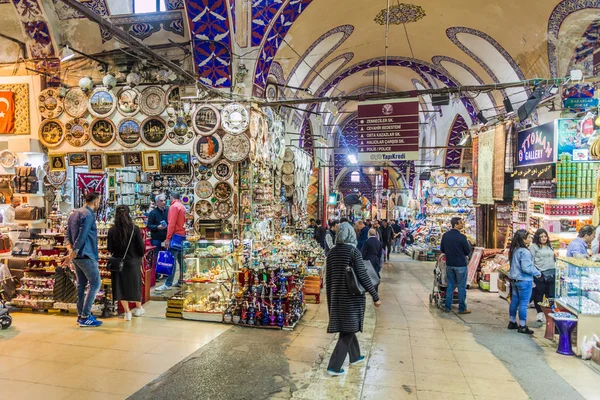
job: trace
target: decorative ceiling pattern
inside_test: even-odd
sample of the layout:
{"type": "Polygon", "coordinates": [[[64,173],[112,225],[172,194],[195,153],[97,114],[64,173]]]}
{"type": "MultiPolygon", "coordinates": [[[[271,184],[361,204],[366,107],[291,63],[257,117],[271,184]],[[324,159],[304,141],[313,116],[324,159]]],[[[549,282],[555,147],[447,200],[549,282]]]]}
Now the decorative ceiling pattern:
{"type": "MultiPolygon", "coordinates": [[[[75,19],[80,18],[86,18],[82,14],[77,11],[59,0],[53,0],[56,12],[58,16],[59,20],[75,19]]],[[[107,0],[89,0],[85,2],[81,2],[81,4],[93,11],[99,15],[105,16],[109,15],[109,8],[107,4],[107,0]]]]}
{"type": "Polygon", "coordinates": [[[418,21],[426,16],[424,9],[420,6],[412,4],[398,3],[399,4],[394,4],[389,7],[389,13],[387,8],[385,8],[378,13],[374,20],[379,25],[400,25],[418,21]]]}
{"type": "MultiPolygon", "coordinates": [[[[323,84],[322,80],[327,79],[331,76],[334,75],[350,62],[354,58],[354,53],[348,52],[340,55],[332,59],[328,62],[320,69],[319,74],[312,75],[312,78],[308,78],[302,83],[301,87],[307,87],[313,89],[313,84],[318,78],[321,83],[317,85],[323,84]],[[339,66],[334,69],[331,73],[324,73],[331,65],[337,64],[335,63],[339,63],[339,66]]],[[[316,88],[313,92],[317,90],[316,88]]]]}
{"type": "Polygon", "coordinates": [[[272,20],[274,20],[283,3],[286,2],[283,0],[254,0],[252,4],[252,27],[251,46],[260,46],[266,31],[270,25],[272,20]]]}
{"type": "Polygon", "coordinates": [[[568,70],[581,69],[584,71],[584,76],[593,76],[593,53],[597,45],[600,41],[600,20],[591,23],[583,35],[575,49],[573,56],[569,64],[568,70]]]}
{"type": "MultiPolygon", "coordinates": [[[[459,114],[457,114],[452,125],[450,133],[448,136],[447,146],[457,146],[464,134],[464,133],[468,131],[468,126],[466,122],[463,117],[459,114]]],[[[444,167],[449,168],[459,168],[462,157],[463,149],[452,149],[448,148],[450,149],[446,149],[446,155],[444,163],[444,167]]]]}
{"type": "Polygon", "coordinates": [[[17,14],[23,25],[24,32],[27,39],[27,45],[31,58],[36,59],[46,58],[55,56],[56,52],[47,20],[43,13],[41,5],[38,0],[13,0],[14,6],[17,12],[17,14]]]}
{"type": "Polygon", "coordinates": [[[165,0],[165,5],[167,10],[180,10],[184,9],[185,5],[184,4],[184,0],[165,0]]]}
{"type": "Polygon", "coordinates": [[[141,15],[114,16],[110,18],[111,22],[122,28],[125,31],[138,39],[143,40],[162,30],[174,33],[180,36],[185,36],[183,16],[182,11],[172,11],[153,13],[149,13],[141,15]]]}

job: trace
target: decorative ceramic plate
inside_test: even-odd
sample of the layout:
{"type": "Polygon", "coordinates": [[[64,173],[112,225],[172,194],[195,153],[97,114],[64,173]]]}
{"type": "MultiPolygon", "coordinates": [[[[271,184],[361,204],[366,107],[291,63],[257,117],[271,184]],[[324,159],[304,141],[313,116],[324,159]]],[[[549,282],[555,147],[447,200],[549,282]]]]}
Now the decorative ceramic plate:
{"type": "Polygon", "coordinates": [[[174,143],[180,145],[184,145],[189,143],[195,138],[195,134],[191,126],[192,120],[190,115],[185,116],[178,116],[174,115],[169,118],[167,122],[167,132],[169,140],[174,143]]]}
{"type": "Polygon", "coordinates": [[[446,182],[446,179],[444,174],[440,174],[436,176],[436,183],[438,184],[442,184],[446,182]]]}
{"type": "Polygon", "coordinates": [[[18,159],[15,153],[12,152],[7,150],[3,150],[5,151],[0,152],[0,165],[5,168],[13,168],[17,165],[18,159]]]}
{"type": "Polygon", "coordinates": [[[433,197],[433,203],[435,204],[439,204],[437,205],[441,204],[441,202],[442,200],[438,197],[433,197]]]}
{"type": "Polygon", "coordinates": [[[449,199],[445,198],[443,200],[442,198],[441,204],[442,206],[447,207],[449,206],[449,199]]]}
{"type": "Polygon", "coordinates": [[[128,148],[132,148],[139,144],[141,140],[140,126],[140,122],[135,119],[131,118],[124,118],[120,123],[118,127],[118,131],[116,137],[117,141],[123,146],[128,148]]]}
{"type": "Polygon", "coordinates": [[[151,116],[156,116],[161,114],[166,108],[165,103],[165,92],[162,88],[155,86],[150,86],[142,91],[140,99],[140,110],[145,114],[151,116]]]}
{"type": "Polygon", "coordinates": [[[285,136],[285,126],[284,122],[281,118],[277,117],[275,121],[274,120],[273,129],[274,133],[277,138],[281,138],[285,136]]]}
{"type": "Polygon", "coordinates": [[[270,83],[266,85],[265,94],[265,98],[266,98],[268,102],[273,102],[277,100],[278,99],[279,89],[275,84],[271,83],[270,83]]]}
{"type": "Polygon", "coordinates": [[[461,198],[459,201],[460,206],[464,207],[468,205],[468,200],[465,198],[461,198]]]}
{"type": "Polygon", "coordinates": [[[65,137],[64,132],[64,126],[59,120],[55,119],[45,119],[41,124],[39,130],[39,136],[40,140],[46,147],[53,148],[58,147],[63,141],[65,137]]]}
{"type": "Polygon", "coordinates": [[[205,200],[199,200],[195,205],[195,210],[199,217],[205,219],[209,218],[211,215],[213,211],[213,209],[212,205],[209,201],[205,200]]]}
{"type": "Polygon", "coordinates": [[[67,175],[66,171],[49,171],[49,163],[50,162],[46,161],[43,166],[45,173],[45,178],[50,185],[58,187],[65,183],[67,179],[67,175]]]}
{"type": "Polygon", "coordinates": [[[448,197],[455,197],[456,195],[456,189],[452,188],[451,188],[447,190],[446,195],[448,197]]]}
{"type": "Polygon", "coordinates": [[[439,188],[437,194],[439,195],[437,196],[444,197],[446,194],[446,188],[439,188]]]}
{"type": "Polygon", "coordinates": [[[214,197],[219,201],[225,201],[229,199],[230,199],[233,194],[233,189],[231,185],[227,182],[226,181],[222,181],[215,184],[214,191],[214,197]]]}
{"type": "Polygon", "coordinates": [[[213,212],[216,218],[222,219],[226,219],[230,217],[233,213],[233,204],[229,201],[225,201],[227,202],[217,202],[214,208],[213,212]]]}
{"type": "Polygon", "coordinates": [[[260,133],[263,128],[264,120],[262,114],[258,112],[252,112],[250,120],[250,129],[249,129],[251,137],[255,139],[259,136],[260,133]]]}
{"type": "Polygon", "coordinates": [[[194,153],[200,163],[212,165],[216,161],[220,158],[223,152],[223,144],[219,135],[218,134],[214,134],[209,136],[201,136],[197,137],[194,143],[194,153]]]}
{"type": "Polygon", "coordinates": [[[106,147],[110,145],[115,140],[116,136],[116,128],[114,124],[110,119],[103,118],[99,118],[93,120],[90,125],[90,134],[92,142],[98,146],[102,147],[106,147]]]}
{"type": "Polygon", "coordinates": [[[213,187],[209,181],[205,180],[199,180],[195,187],[195,192],[196,196],[200,199],[206,199],[210,197],[213,193],[213,187]]]}
{"type": "Polygon", "coordinates": [[[90,139],[89,129],[91,124],[86,120],[82,118],[76,118],[70,120],[65,123],[65,138],[67,142],[71,145],[75,147],[81,147],[88,143],[90,139]]]}
{"type": "Polygon", "coordinates": [[[141,126],[141,138],[144,143],[151,147],[157,147],[161,145],[165,142],[167,138],[166,127],[165,123],[163,119],[159,117],[154,116],[148,118],[144,120],[141,126]]]}
{"type": "Polygon", "coordinates": [[[462,189],[457,189],[455,193],[455,196],[458,197],[464,197],[464,190],[462,189]]]}
{"type": "Polygon", "coordinates": [[[284,195],[287,197],[291,197],[293,195],[294,191],[294,186],[293,186],[288,185],[284,186],[284,195]]]}
{"type": "Polygon", "coordinates": [[[289,162],[285,162],[283,165],[282,170],[284,174],[293,174],[294,172],[295,167],[293,163],[289,162]]]}
{"type": "Polygon", "coordinates": [[[446,183],[447,185],[451,187],[456,185],[456,178],[452,176],[451,176],[447,178],[446,183]]]}
{"type": "Polygon", "coordinates": [[[462,187],[466,187],[468,182],[468,180],[467,178],[463,176],[464,177],[458,177],[457,180],[457,186],[462,187]]]}
{"type": "Polygon", "coordinates": [[[194,200],[194,199],[193,195],[185,193],[187,194],[181,194],[181,203],[186,206],[188,206],[192,204],[194,200]]]}
{"type": "Polygon", "coordinates": [[[435,187],[431,187],[430,192],[430,193],[434,195],[437,194],[437,188],[435,187]]]}
{"type": "Polygon", "coordinates": [[[213,167],[215,177],[220,180],[228,180],[232,176],[234,168],[232,164],[228,161],[223,159],[217,162],[213,167]]]}
{"type": "Polygon", "coordinates": [[[269,130],[271,130],[272,129],[275,117],[275,114],[272,108],[268,106],[262,109],[266,116],[266,122],[269,130]]]}
{"type": "Polygon", "coordinates": [[[131,117],[137,114],[140,110],[139,102],[141,95],[137,89],[128,87],[124,87],[118,92],[117,97],[117,109],[119,113],[126,117],[131,117]]]}
{"type": "Polygon", "coordinates": [[[87,111],[88,103],[88,97],[84,91],[78,87],[73,87],[67,92],[63,101],[64,109],[67,114],[74,118],[80,118],[84,116],[87,111]]]}
{"type": "Polygon", "coordinates": [[[193,180],[194,177],[193,174],[189,174],[191,175],[177,175],[175,178],[180,187],[188,187],[193,180]]]}
{"type": "Polygon", "coordinates": [[[272,150],[273,152],[274,158],[279,158],[282,153],[282,146],[281,139],[279,138],[274,138],[273,141],[273,146],[272,150]]]}
{"type": "Polygon", "coordinates": [[[289,186],[294,184],[294,175],[283,175],[282,177],[282,181],[284,185],[289,186]]]}
{"type": "Polygon", "coordinates": [[[192,162],[195,176],[197,180],[208,180],[213,175],[211,166],[210,165],[206,165],[201,163],[194,157],[192,162]]]}
{"type": "Polygon", "coordinates": [[[457,207],[459,204],[459,199],[454,197],[450,201],[450,205],[453,207],[457,207]]]}
{"type": "Polygon", "coordinates": [[[49,88],[42,91],[38,96],[38,109],[40,113],[43,118],[57,118],[61,115],[64,110],[63,101],[59,96],[57,90],[53,88],[49,88]]]}
{"type": "Polygon", "coordinates": [[[467,188],[465,191],[465,197],[468,197],[469,198],[473,196],[473,189],[471,188],[467,188]]]}
{"type": "Polygon", "coordinates": [[[194,130],[199,134],[205,136],[210,136],[219,128],[221,120],[221,116],[217,108],[211,105],[205,104],[203,105],[198,105],[192,116],[192,125],[194,130]]]}
{"type": "Polygon", "coordinates": [[[100,87],[95,89],[89,99],[88,106],[88,110],[92,116],[99,118],[106,117],[111,115],[115,111],[117,104],[115,97],[106,87],[100,87]]]}
{"type": "Polygon", "coordinates": [[[247,108],[238,103],[229,103],[221,111],[221,120],[222,128],[228,133],[235,135],[242,134],[248,127],[250,117],[247,108]]]}
{"type": "Polygon", "coordinates": [[[171,106],[176,108],[178,107],[181,100],[180,91],[180,87],[177,85],[173,85],[168,88],[164,99],[165,101],[165,106],[167,107],[171,106]]]}
{"type": "Polygon", "coordinates": [[[247,158],[250,151],[250,142],[248,137],[244,134],[235,135],[233,134],[226,134],[223,138],[223,156],[227,159],[232,162],[239,162],[244,160],[247,158]]]}
{"type": "Polygon", "coordinates": [[[294,152],[290,149],[292,148],[286,148],[285,151],[284,157],[284,161],[289,162],[293,162],[295,157],[294,152]]]}

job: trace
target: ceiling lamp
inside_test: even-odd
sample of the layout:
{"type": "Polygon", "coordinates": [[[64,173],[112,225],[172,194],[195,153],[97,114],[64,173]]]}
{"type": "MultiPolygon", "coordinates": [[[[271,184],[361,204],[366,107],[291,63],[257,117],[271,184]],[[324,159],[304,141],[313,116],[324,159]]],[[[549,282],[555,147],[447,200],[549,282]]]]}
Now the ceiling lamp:
{"type": "Polygon", "coordinates": [[[351,153],[347,156],[351,164],[356,164],[358,163],[357,156],[355,154],[351,153]]]}
{"type": "Polygon", "coordinates": [[[61,62],[65,62],[65,61],[69,60],[75,56],[75,53],[68,45],[64,47],[61,52],[61,62]]]}
{"type": "Polygon", "coordinates": [[[388,13],[388,8],[381,10],[375,18],[374,20],[377,24],[382,25],[392,24],[395,25],[400,25],[413,22],[416,22],[426,16],[426,14],[421,6],[411,4],[399,3],[389,7],[389,16],[388,13]]]}

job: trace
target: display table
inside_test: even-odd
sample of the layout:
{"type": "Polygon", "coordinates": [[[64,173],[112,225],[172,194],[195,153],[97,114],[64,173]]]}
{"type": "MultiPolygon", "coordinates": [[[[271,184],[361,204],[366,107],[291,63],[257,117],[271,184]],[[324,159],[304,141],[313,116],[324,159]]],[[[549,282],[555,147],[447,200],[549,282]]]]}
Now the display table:
{"type": "Polygon", "coordinates": [[[585,337],[589,338],[593,337],[594,334],[598,334],[600,331],[600,315],[591,315],[581,314],[577,312],[574,308],[569,306],[558,300],[555,301],[560,307],[562,309],[567,310],[577,316],[578,320],[577,325],[576,338],[577,348],[574,352],[579,356],[581,356],[580,347],[585,337]]]}

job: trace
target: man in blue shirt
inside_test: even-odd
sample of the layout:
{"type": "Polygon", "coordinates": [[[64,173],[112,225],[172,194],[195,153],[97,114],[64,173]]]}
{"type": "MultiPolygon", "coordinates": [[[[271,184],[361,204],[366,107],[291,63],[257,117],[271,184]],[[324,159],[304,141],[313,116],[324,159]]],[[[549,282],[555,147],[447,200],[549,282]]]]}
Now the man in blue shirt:
{"type": "Polygon", "coordinates": [[[467,257],[471,251],[471,247],[467,240],[466,236],[459,231],[464,228],[464,224],[461,218],[455,217],[451,219],[452,229],[447,232],[442,236],[440,248],[441,252],[445,254],[446,258],[446,275],[447,283],[445,307],[444,311],[451,312],[454,290],[458,286],[459,314],[468,314],[472,312],[466,308],[466,286],[468,271],[468,266],[467,257]]]}
{"type": "Polygon", "coordinates": [[[357,249],[362,250],[362,247],[367,240],[368,238],[369,227],[365,225],[365,224],[362,220],[358,220],[356,223],[357,237],[357,249]]]}
{"type": "Polygon", "coordinates": [[[587,225],[580,229],[578,237],[572,241],[569,245],[567,249],[567,257],[571,257],[586,258],[589,256],[588,248],[590,244],[594,239],[595,230],[593,226],[587,225]]]}
{"type": "Polygon", "coordinates": [[[101,285],[101,279],[98,266],[98,245],[95,213],[100,205],[100,197],[98,193],[91,192],[85,196],[85,206],[73,212],[68,219],[67,236],[69,251],[63,262],[64,266],[73,265],[77,276],[78,296],[77,306],[78,314],[77,323],[83,327],[96,327],[102,325],[91,313],[92,306],[101,285]],[[85,291],[89,281],[89,289],[86,295],[85,291]]]}
{"type": "Polygon", "coordinates": [[[155,262],[159,252],[164,249],[162,245],[165,241],[167,236],[168,218],[168,207],[166,207],[166,197],[164,194],[160,194],[155,197],[155,203],[156,207],[149,213],[148,217],[147,226],[150,233],[151,241],[151,245],[155,247],[155,262]]]}

